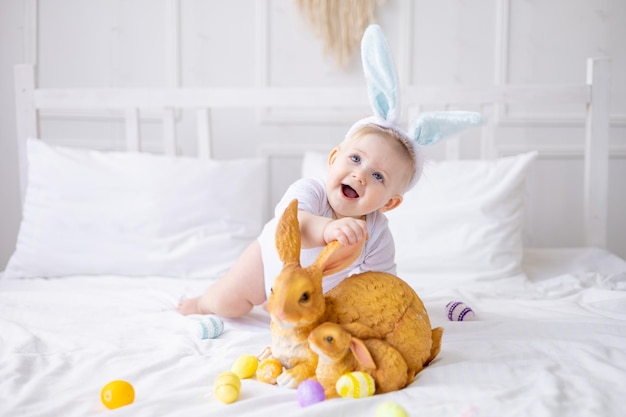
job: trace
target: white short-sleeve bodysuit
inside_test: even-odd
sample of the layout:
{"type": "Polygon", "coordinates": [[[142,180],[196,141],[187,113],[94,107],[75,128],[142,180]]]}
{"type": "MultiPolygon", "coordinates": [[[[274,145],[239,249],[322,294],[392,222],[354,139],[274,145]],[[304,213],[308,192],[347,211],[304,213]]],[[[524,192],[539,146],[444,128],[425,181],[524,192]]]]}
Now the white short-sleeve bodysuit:
{"type": "MultiPolygon", "coordinates": [[[[275,233],[278,220],[286,208],[293,199],[298,199],[299,209],[307,211],[317,215],[332,218],[333,213],[328,201],[323,180],[315,178],[305,178],[297,181],[290,186],[275,209],[274,218],[265,225],[258,239],[261,249],[264,268],[264,274],[266,297],[268,297],[275,277],[279,274],[282,268],[282,263],[279,259],[275,244],[275,233]]],[[[371,270],[396,273],[395,256],[395,247],[386,216],[378,210],[365,216],[369,237],[361,254],[357,260],[344,270],[324,278],[323,283],[323,291],[327,292],[348,276],[355,273],[371,270]]],[[[301,249],[301,266],[306,267],[313,263],[323,248],[301,249]]]]}

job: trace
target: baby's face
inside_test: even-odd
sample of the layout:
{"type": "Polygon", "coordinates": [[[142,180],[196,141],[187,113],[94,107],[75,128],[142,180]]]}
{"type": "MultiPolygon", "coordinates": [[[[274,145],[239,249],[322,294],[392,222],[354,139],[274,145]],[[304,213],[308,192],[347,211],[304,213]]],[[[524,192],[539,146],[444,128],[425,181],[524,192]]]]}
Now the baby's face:
{"type": "Polygon", "coordinates": [[[333,150],[329,158],[329,168],[327,177],[326,186],[329,202],[337,217],[353,217],[357,218],[380,209],[386,211],[393,208],[402,201],[402,195],[411,174],[409,157],[397,141],[385,137],[377,133],[366,133],[358,138],[346,141],[339,147],[333,150]]]}

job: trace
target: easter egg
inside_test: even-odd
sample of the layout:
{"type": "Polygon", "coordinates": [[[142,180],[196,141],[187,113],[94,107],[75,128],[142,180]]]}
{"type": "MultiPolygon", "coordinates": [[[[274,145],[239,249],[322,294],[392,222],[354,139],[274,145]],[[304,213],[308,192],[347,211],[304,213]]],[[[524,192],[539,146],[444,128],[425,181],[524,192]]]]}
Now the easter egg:
{"type": "Polygon", "coordinates": [[[196,329],[197,334],[200,339],[214,339],[218,337],[222,334],[224,328],[224,324],[221,318],[212,314],[207,316],[203,317],[197,322],[196,329]]]}
{"type": "Polygon", "coordinates": [[[336,381],[336,392],[342,397],[359,398],[373,395],[375,391],[375,381],[370,375],[364,372],[351,372],[343,375],[336,381]]]}
{"type": "Polygon", "coordinates": [[[276,380],[278,376],[282,373],[283,369],[282,364],[276,359],[272,357],[262,360],[258,367],[256,373],[257,378],[259,381],[271,384],[276,384],[276,380]]]}
{"type": "Polygon", "coordinates": [[[321,384],[317,381],[313,379],[308,379],[300,383],[297,389],[297,400],[301,407],[305,407],[325,400],[325,394],[324,389],[321,384]]]}
{"type": "Polygon", "coordinates": [[[446,313],[449,321],[464,321],[473,320],[475,317],[474,311],[466,304],[460,301],[450,301],[446,306],[446,313]]]}
{"type": "Polygon", "coordinates": [[[255,374],[257,370],[258,364],[258,359],[255,355],[241,355],[234,363],[231,368],[231,372],[235,373],[239,378],[244,379],[249,378],[255,374]]]}
{"type": "Polygon", "coordinates": [[[101,389],[101,400],[104,405],[110,409],[113,409],[133,403],[135,394],[133,386],[129,383],[122,380],[116,380],[108,383],[101,389]]]}
{"type": "Polygon", "coordinates": [[[408,415],[404,408],[397,404],[392,402],[384,402],[377,407],[375,413],[375,417],[408,417],[408,415]]]}
{"type": "Polygon", "coordinates": [[[238,376],[232,372],[225,372],[217,376],[215,383],[215,394],[218,399],[222,402],[226,404],[230,404],[238,399],[241,388],[241,382],[238,376]]]}

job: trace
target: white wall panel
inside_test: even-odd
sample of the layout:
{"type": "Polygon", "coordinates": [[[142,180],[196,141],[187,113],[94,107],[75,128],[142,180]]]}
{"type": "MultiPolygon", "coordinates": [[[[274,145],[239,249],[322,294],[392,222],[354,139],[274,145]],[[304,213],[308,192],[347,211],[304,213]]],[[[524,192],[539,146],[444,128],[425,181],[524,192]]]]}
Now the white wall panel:
{"type": "Polygon", "coordinates": [[[38,11],[37,24],[28,35],[38,41],[37,58],[39,82],[43,85],[65,85],[69,87],[110,86],[114,79],[110,64],[115,50],[113,32],[114,18],[111,4],[104,2],[86,2],[78,0],[65,0],[61,3],[42,1],[36,2],[38,11]]]}
{"type": "MultiPolygon", "coordinates": [[[[610,0],[606,13],[602,16],[606,31],[606,48],[598,51],[599,54],[611,57],[611,61],[613,74],[611,81],[613,93],[611,97],[611,108],[614,121],[618,122],[620,126],[626,127],[626,75],[626,46],[625,42],[626,36],[626,1],[620,0],[610,0]]],[[[621,138],[623,143],[626,144],[626,130],[622,130],[621,138]]]]}
{"type": "Polygon", "coordinates": [[[413,15],[412,81],[417,84],[450,84],[491,85],[494,80],[494,61],[496,57],[497,21],[495,0],[478,0],[474,1],[454,0],[443,2],[435,2],[428,0],[419,0],[414,2],[413,15]]]}
{"type": "Polygon", "coordinates": [[[255,67],[256,3],[248,0],[176,0],[180,5],[180,60],[183,74],[182,81],[185,86],[192,87],[235,86],[255,86],[255,67]]]}
{"type": "Polygon", "coordinates": [[[60,2],[37,1],[37,23],[29,37],[37,39],[37,62],[39,66],[39,84],[73,87],[115,86],[124,87],[147,87],[171,84],[175,78],[176,58],[171,41],[172,27],[166,1],[132,1],[88,2],[72,0],[64,0],[60,2]]]}
{"type": "MultiPolygon", "coordinates": [[[[37,62],[41,87],[118,87],[309,86],[364,86],[358,53],[345,70],[334,67],[322,54],[322,46],[291,0],[54,0],[8,0],[0,6],[0,13],[9,13],[13,36],[0,37],[3,51],[14,48],[12,38],[22,37],[21,57],[2,61],[2,74],[11,74],[14,63],[37,62]]],[[[612,75],[612,110],[609,225],[609,248],[626,257],[626,224],[621,215],[626,209],[626,189],[621,183],[626,164],[626,2],[622,0],[388,0],[377,7],[377,19],[387,35],[403,82],[426,84],[490,85],[494,83],[579,83],[585,79],[585,59],[590,56],[610,56],[612,75]]],[[[528,241],[539,246],[582,244],[582,183],[583,108],[567,107],[549,108],[509,108],[497,115],[502,122],[495,135],[511,149],[541,148],[542,156],[528,180],[528,241]]],[[[350,113],[323,112],[309,116],[273,108],[265,112],[221,110],[211,112],[212,135],[217,141],[210,150],[217,159],[255,154],[270,144],[316,143],[318,148],[329,148],[341,139],[352,121],[368,112],[367,105],[350,113]]],[[[124,116],[98,112],[68,131],[66,122],[74,115],[59,112],[45,115],[44,133],[73,146],[83,137],[93,138],[99,148],[123,148],[124,116]]],[[[189,139],[197,129],[194,112],[174,114],[174,133],[178,139],[178,153],[195,154],[197,144],[189,139]]],[[[138,127],[149,148],[160,149],[163,126],[156,114],[142,114],[138,127]]],[[[297,161],[286,159],[272,169],[280,188],[297,174],[297,161]]],[[[15,178],[0,178],[0,200],[19,202],[15,178]]],[[[479,143],[470,136],[460,142],[460,154],[465,157],[479,155],[479,143]]],[[[0,267],[7,261],[15,234],[0,236],[0,267]]],[[[0,230],[16,230],[17,213],[2,211],[0,230]]],[[[0,141],[13,141],[15,130],[12,120],[3,121],[0,125],[0,141]]],[[[5,151],[0,157],[2,167],[11,166],[17,172],[17,155],[5,151]]],[[[13,98],[8,93],[0,97],[2,114],[13,114],[13,98]]],[[[444,149],[433,149],[432,156],[437,157],[444,149]]]]}
{"type": "MultiPolygon", "coordinates": [[[[607,52],[607,25],[604,17],[608,12],[608,1],[599,1],[575,0],[568,3],[567,7],[556,1],[532,2],[512,0],[510,6],[511,19],[510,30],[510,41],[508,71],[508,82],[524,84],[543,83],[576,83],[585,80],[585,63],[588,57],[605,56],[607,52]]],[[[566,104],[557,108],[545,106],[537,106],[533,109],[535,113],[553,113],[555,119],[560,115],[572,118],[578,117],[582,119],[584,109],[577,109],[566,104]]]]}

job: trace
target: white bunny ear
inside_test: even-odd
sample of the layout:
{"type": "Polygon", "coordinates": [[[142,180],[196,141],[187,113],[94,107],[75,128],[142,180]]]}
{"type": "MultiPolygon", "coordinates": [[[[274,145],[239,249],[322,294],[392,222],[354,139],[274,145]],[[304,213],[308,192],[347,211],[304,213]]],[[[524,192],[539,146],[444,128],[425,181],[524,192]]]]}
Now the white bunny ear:
{"type": "Polygon", "coordinates": [[[399,126],[400,110],[400,100],[397,74],[390,49],[382,30],[378,25],[369,25],[363,35],[361,45],[362,63],[368,91],[368,96],[374,115],[356,122],[347,132],[346,138],[350,137],[361,127],[372,124],[395,131],[414,150],[415,166],[415,172],[407,188],[413,187],[420,177],[422,169],[422,157],[418,146],[431,145],[448,136],[454,135],[466,128],[479,125],[484,121],[480,113],[460,111],[432,112],[422,113],[414,123],[408,132],[399,126]]]}
{"type": "Polygon", "coordinates": [[[361,47],[362,63],[365,77],[367,84],[369,101],[375,115],[383,119],[392,124],[395,124],[399,118],[400,109],[399,102],[398,79],[390,49],[382,30],[378,25],[369,25],[365,31],[362,38],[361,47]]]}
{"type": "Polygon", "coordinates": [[[427,112],[420,114],[411,127],[409,131],[409,137],[414,140],[417,144],[422,146],[431,145],[446,137],[453,135],[467,128],[480,125],[484,122],[481,114],[475,112],[459,111],[443,111],[439,112],[427,112]]]}

